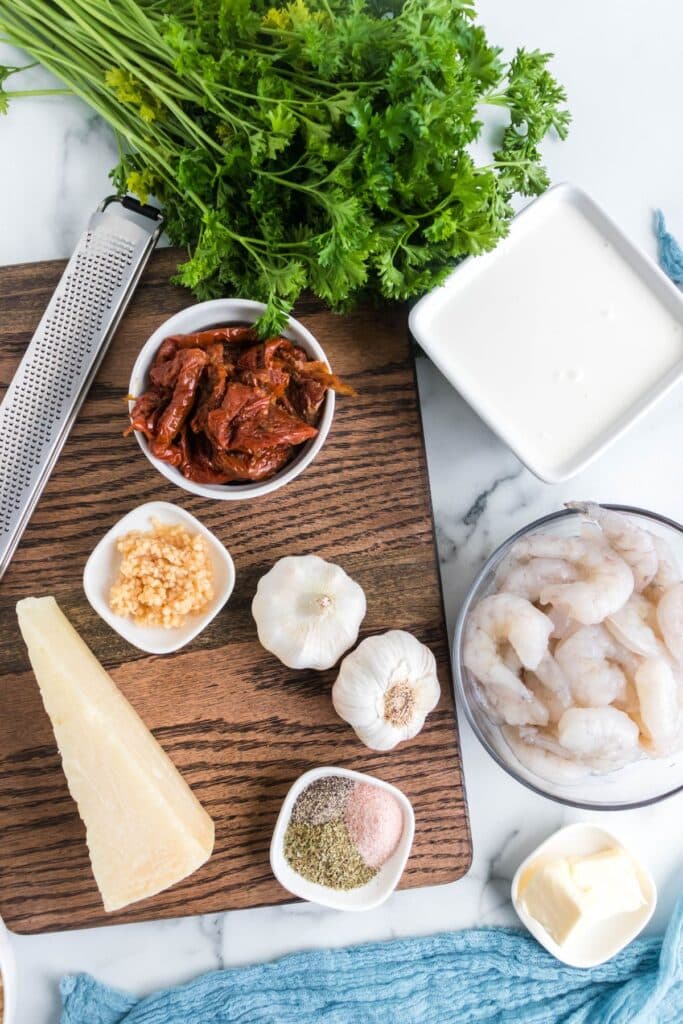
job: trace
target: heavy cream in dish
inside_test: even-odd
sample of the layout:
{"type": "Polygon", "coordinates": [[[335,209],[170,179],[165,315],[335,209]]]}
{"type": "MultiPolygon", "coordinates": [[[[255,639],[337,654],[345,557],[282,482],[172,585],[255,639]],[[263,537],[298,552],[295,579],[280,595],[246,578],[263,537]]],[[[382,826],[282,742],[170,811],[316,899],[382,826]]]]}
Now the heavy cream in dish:
{"type": "Polygon", "coordinates": [[[433,293],[418,335],[428,334],[425,347],[442,371],[530,466],[551,478],[566,472],[606,434],[612,432],[683,361],[683,330],[675,314],[676,296],[662,296],[667,282],[652,282],[653,269],[642,259],[648,273],[642,274],[620,248],[618,236],[611,240],[570,194],[567,199],[549,194],[512,226],[511,235],[492,253],[472,260],[457,270],[445,287],[433,293]]]}

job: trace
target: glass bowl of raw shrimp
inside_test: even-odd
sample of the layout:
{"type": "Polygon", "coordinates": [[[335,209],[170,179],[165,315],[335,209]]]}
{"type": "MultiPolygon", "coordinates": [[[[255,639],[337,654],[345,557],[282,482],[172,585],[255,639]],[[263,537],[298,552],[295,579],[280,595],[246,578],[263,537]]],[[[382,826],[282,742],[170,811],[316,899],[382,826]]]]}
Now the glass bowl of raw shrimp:
{"type": "Polygon", "coordinates": [[[518,531],[492,553],[472,583],[455,624],[453,663],[458,698],[478,739],[501,768],[529,789],[566,805],[595,810],[623,810],[651,804],[683,790],[683,572],[683,525],[658,514],[632,506],[578,504],[539,519],[518,531]]]}

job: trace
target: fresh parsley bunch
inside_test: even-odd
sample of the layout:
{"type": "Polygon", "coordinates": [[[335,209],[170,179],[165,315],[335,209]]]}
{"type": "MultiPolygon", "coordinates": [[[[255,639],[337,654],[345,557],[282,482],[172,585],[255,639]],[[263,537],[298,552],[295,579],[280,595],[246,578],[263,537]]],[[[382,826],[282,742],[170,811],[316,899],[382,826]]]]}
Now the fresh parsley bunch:
{"type": "Polygon", "coordinates": [[[178,268],[178,280],[203,299],[235,293],[267,302],[262,331],[277,331],[300,292],[306,288],[340,311],[364,297],[407,300],[441,281],[459,258],[489,249],[508,231],[513,193],[537,194],[549,184],[537,147],[551,129],[564,138],[569,120],[563,90],[548,71],[549,54],[520,50],[508,66],[477,24],[472,0],[299,0],[271,5],[270,0],[0,0],[0,32],[49,68],[111,124],[120,140],[121,158],[112,175],[119,190],[154,197],[163,205],[171,241],[188,249],[188,259],[178,268]],[[510,120],[490,163],[477,164],[470,153],[483,128],[479,112],[486,103],[506,107],[510,120]]]}

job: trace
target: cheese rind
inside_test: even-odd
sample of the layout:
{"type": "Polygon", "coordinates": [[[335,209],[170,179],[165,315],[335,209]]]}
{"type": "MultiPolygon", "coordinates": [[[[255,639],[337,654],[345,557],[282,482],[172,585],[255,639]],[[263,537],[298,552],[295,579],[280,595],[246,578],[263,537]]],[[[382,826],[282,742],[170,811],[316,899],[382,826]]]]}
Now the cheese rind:
{"type": "Polygon", "coordinates": [[[107,912],[156,894],[191,874],[211,856],[214,842],[214,824],[176,768],[118,688],[51,597],[25,599],[16,604],[19,623],[45,707],[53,727],[69,789],[84,822],[92,869],[107,912]]]}

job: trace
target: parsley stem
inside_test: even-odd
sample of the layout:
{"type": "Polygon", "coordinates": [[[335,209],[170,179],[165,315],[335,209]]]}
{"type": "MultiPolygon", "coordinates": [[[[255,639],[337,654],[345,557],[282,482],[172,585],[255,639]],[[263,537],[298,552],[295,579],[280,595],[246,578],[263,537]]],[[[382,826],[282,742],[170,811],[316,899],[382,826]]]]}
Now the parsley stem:
{"type": "Polygon", "coordinates": [[[70,89],[28,89],[30,90],[7,91],[3,91],[2,95],[9,99],[32,97],[55,96],[73,96],[74,92],[70,89]]]}

